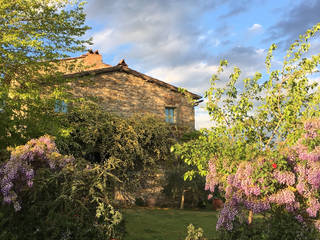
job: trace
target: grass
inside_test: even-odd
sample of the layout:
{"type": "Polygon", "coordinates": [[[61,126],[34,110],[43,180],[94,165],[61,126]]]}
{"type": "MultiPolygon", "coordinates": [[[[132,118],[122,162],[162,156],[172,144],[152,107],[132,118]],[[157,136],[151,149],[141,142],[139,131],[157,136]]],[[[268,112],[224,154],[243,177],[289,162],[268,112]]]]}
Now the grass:
{"type": "Polygon", "coordinates": [[[124,240],[184,240],[187,234],[187,226],[191,223],[197,227],[201,227],[204,231],[205,236],[210,239],[213,238],[216,233],[215,227],[218,215],[218,213],[212,210],[189,210],[167,209],[134,208],[132,209],[125,209],[123,210],[126,226],[127,234],[124,240]]]}

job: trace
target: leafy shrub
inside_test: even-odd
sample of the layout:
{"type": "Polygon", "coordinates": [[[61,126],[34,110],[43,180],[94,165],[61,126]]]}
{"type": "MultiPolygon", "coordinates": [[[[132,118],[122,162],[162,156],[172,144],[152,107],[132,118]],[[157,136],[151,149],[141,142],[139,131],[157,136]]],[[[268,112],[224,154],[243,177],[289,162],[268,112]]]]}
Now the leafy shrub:
{"type": "Polygon", "coordinates": [[[245,222],[239,222],[239,220],[235,221],[234,225],[234,230],[230,231],[224,230],[218,231],[216,239],[219,240],[280,240],[314,240],[319,239],[319,234],[315,228],[311,225],[305,224],[301,224],[298,219],[297,220],[293,214],[281,211],[277,211],[272,214],[270,214],[264,218],[257,218],[253,223],[249,225],[245,222]]]}
{"type": "MultiPolygon", "coordinates": [[[[52,169],[45,164],[40,165],[36,168],[32,178],[33,184],[28,186],[24,184],[20,187],[18,192],[16,186],[22,181],[14,181],[14,190],[19,193],[19,202],[22,206],[16,213],[9,204],[2,204],[0,208],[0,215],[5,216],[0,219],[0,226],[1,230],[0,239],[75,239],[80,240],[95,239],[108,240],[111,238],[121,239],[125,231],[121,213],[112,206],[110,187],[110,183],[117,180],[110,172],[110,167],[107,163],[97,164],[93,164],[85,160],[78,159],[77,161],[67,163],[63,167],[56,169],[52,169]]],[[[24,159],[27,163],[44,162],[52,162],[52,155],[44,154],[39,154],[33,149],[41,149],[43,142],[41,137],[39,140],[32,140],[32,149],[29,142],[26,146],[20,146],[11,152],[13,157],[6,163],[17,161],[16,156],[28,156],[24,159]],[[16,154],[16,150],[20,153],[23,148],[28,150],[21,155],[16,154]],[[30,161],[33,159],[37,159],[37,161],[30,161]]],[[[1,168],[5,170],[1,180],[3,182],[4,177],[8,176],[6,168],[1,168]]],[[[19,168],[20,172],[24,172],[23,168],[19,168]]],[[[52,142],[49,146],[55,146],[52,142]]],[[[3,185],[1,189],[3,192],[3,185]]]]}
{"type": "Polygon", "coordinates": [[[64,137],[58,137],[57,143],[62,152],[86,159],[92,163],[102,163],[106,162],[110,166],[112,174],[121,180],[121,183],[117,182],[117,187],[122,188],[127,192],[134,192],[142,188],[147,184],[147,180],[152,177],[155,171],[165,164],[170,158],[170,147],[173,142],[172,135],[168,125],[162,121],[152,116],[147,115],[143,116],[135,116],[125,119],[109,113],[97,105],[91,104],[75,107],[72,112],[68,115],[66,121],[62,123],[69,133],[64,137]]]}
{"type": "Polygon", "coordinates": [[[204,238],[204,233],[202,228],[195,228],[194,225],[190,224],[189,225],[187,228],[187,234],[188,234],[185,239],[186,240],[206,240],[205,236],[204,238]]]}

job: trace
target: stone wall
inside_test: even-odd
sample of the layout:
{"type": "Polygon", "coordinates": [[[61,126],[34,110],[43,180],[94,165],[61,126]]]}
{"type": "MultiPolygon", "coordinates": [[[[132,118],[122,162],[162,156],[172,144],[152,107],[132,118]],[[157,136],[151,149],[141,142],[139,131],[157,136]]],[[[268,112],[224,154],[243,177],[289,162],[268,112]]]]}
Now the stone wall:
{"type": "Polygon", "coordinates": [[[171,107],[175,108],[176,118],[177,125],[183,127],[194,128],[194,108],[188,101],[184,95],[174,90],[156,83],[148,81],[136,75],[130,73],[130,71],[123,71],[120,70],[96,72],[93,75],[92,73],[85,76],[75,76],[75,79],[73,83],[73,91],[75,96],[80,97],[87,97],[92,96],[100,99],[102,106],[108,111],[123,116],[129,116],[133,114],[153,114],[165,120],[165,107],[171,107]]]}

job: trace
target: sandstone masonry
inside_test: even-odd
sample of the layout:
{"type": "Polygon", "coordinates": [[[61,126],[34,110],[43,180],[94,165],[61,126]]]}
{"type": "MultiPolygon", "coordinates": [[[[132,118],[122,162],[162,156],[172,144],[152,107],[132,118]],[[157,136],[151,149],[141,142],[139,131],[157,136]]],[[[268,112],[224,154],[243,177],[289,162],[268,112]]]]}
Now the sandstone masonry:
{"type": "MultiPolygon", "coordinates": [[[[194,106],[188,100],[185,94],[187,94],[192,98],[199,101],[200,96],[189,92],[183,94],[179,92],[177,87],[171,85],[159,80],[138,72],[129,68],[123,59],[117,66],[112,66],[102,63],[102,57],[96,52],[91,52],[81,56],[81,64],[86,64],[87,58],[89,67],[84,71],[73,71],[64,76],[74,78],[73,84],[73,92],[76,97],[93,97],[98,98],[106,111],[127,117],[133,114],[153,114],[165,120],[168,119],[166,108],[174,112],[174,122],[177,126],[190,128],[194,129],[194,106]]],[[[66,61],[73,61],[80,62],[76,57],[66,61]]]]}

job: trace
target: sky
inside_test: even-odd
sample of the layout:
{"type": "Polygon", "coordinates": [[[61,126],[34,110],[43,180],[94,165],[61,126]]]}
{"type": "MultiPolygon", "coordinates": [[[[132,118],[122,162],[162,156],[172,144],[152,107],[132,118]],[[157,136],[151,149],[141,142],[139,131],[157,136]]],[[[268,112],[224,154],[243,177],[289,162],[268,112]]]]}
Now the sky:
{"type": "MultiPolygon", "coordinates": [[[[192,92],[202,96],[209,87],[209,80],[216,71],[220,60],[226,58],[231,65],[240,67],[243,77],[251,76],[256,72],[264,72],[265,68],[264,64],[267,51],[272,43],[276,43],[279,47],[272,62],[275,67],[280,66],[287,47],[308,29],[320,21],[320,0],[194,0],[89,0],[85,10],[87,14],[87,23],[92,29],[88,31],[86,37],[92,37],[93,41],[92,50],[99,50],[106,64],[116,65],[123,57],[130,68],[166,82],[175,86],[185,88],[192,92]]],[[[196,129],[208,127],[212,124],[203,104],[195,108],[196,129]]],[[[320,46],[320,41],[316,41],[315,50],[320,46]]]]}

